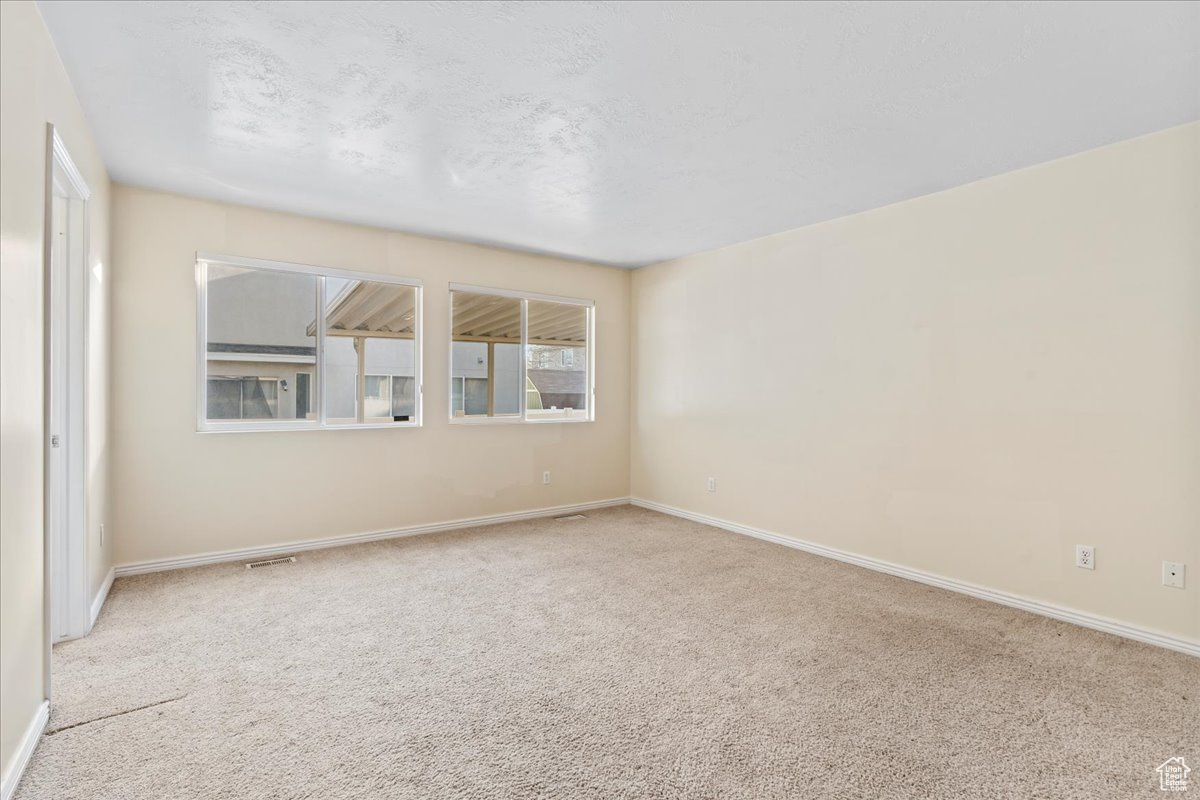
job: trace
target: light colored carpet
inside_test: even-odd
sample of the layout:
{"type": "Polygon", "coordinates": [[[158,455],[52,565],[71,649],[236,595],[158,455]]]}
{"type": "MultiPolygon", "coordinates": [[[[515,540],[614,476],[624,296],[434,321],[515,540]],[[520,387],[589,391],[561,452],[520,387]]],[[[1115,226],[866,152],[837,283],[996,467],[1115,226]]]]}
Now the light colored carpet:
{"type": "Polygon", "coordinates": [[[55,705],[49,728],[18,791],[19,800],[233,798],[778,798],[1155,797],[1157,764],[1180,754],[1200,768],[1200,660],[1090,631],[644,510],[623,507],[594,512],[581,523],[540,520],[300,554],[298,564],[252,571],[229,565],[119,579],[92,635],[55,648],[55,705]]]}

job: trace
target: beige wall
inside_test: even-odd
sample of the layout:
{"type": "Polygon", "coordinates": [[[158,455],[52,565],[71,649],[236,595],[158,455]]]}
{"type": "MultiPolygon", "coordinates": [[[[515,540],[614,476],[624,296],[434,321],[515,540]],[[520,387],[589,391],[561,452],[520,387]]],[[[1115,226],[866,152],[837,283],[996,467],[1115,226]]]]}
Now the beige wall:
{"type": "Polygon", "coordinates": [[[1200,126],[1193,124],[885,208],[640,270],[634,274],[632,488],[634,496],[1188,638],[1200,637],[1200,126]],[[1188,562],[1190,585],[1184,592],[1160,585],[1163,559],[1188,562]],[[1098,548],[1094,573],[1072,566],[1077,542],[1098,548]],[[706,493],[706,477],[717,477],[718,492],[706,493]]]}
{"type": "Polygon", "coordinates": [[[389,529],[405,526],[628,496],[629,456],[629,275],[626,271],[115,186],[114,190],[113,477],[117,503],[113,534],[118,564],[389,529]],[[196,250],[414,277],[425,282],[425,424],[423,428],[198,434],[196,430],[196,345],[194,263],[196,250]],[[448,283],[452,281],[594,299],[597,323],[597,421],[590,424],[451,426],[448,421],[448,283]],[[552,484],[542,485],[542,471],[552,470],[552,484]]]}
{"type": "Polygon", "coordinates": [[[47,691],[44,685],[43,548],[43,390],[42,311],[46,122],[53,122],[90,188],[89,302],[87,482],[87,530],[92,593],[99,589],[111,563],[107,551],[99,545],[98,525],[107,519],[107,440],[105,418],[107,401],[108,305],[107,285],[109,180],[71,86],[33,2],[4,2],[0,4],[0,439],[0,707],[0,760],[7,775],[23,734],[47,691]]]}

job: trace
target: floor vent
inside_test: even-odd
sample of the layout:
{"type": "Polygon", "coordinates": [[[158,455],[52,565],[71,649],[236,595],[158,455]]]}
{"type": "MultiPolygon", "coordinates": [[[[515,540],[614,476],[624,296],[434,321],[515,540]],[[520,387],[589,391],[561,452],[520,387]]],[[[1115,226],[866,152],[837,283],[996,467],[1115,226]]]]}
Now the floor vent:
{"type": "Polygon", "coordinates": [[[573,514],[553,518],[557,521],[569,521],[582,520],[588,518],[583,514],[573,514]]]}
{"type": "Polygon", "coordinates": [[[254,562],[246,563],[246,569],[254,569],[292,563],[296,563],[296,558],[290,556],[254,562]]]}

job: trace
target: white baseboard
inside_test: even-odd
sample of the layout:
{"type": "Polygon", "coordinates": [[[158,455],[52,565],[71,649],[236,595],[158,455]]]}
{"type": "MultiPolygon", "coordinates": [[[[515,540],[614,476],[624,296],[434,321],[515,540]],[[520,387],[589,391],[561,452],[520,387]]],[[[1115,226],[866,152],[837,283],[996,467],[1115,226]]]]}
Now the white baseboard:
{"type": "Polygon", "coordinates": [[[89,623],[88,627],[90,631],[95,624],[115,578],[116,571],[115,568],[110,568],[102,585],[95,595],[90,608],[89,623]]]}
{"type": "Polygon", "coordinates": [[[12,762],[4,773],[0,787],[0,800],[11,800],[26,768],[39,742],[48,720],[49,712],[49,701],[43,701],[24,732],[19,749],[12,762]]]}
{"type": "Polygon", "coordinates": [[[638,498],[630,498],[630,504],[771,542],[869,569],[963,594],[1133,640],[1200,657],[1200,642],[1120,622],[1073,609],[1018,596],[892,563],[852,553],[725,520],[638,498]]]}
{"type": "Polygon", "coordinates": [[[544,508],[527,511],[497,514],[380,531],[293,542],[275,545],[210,552],[191,556],[139,562],[115,566],[116,577],[200,566],[219,563],[269,558],[303,551],[343,546],[351,544],[428,534],[466,528],[584,512],[590,510],[630,504],[628,496],[587,503],[544,508]]]}

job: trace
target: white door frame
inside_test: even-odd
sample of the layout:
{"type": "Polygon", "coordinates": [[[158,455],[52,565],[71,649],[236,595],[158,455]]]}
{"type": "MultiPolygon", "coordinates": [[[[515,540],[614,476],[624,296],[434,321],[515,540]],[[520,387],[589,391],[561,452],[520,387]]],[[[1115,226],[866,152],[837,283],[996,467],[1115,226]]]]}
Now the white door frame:
{"type": "MultiPolygon", "coordinates": [[[[90,191],[53,126],[48,124],[44,272],[45,428],[45,576],[47,640],[49,645],[86,634],[90,627],[90,608],[86,521],[86,421],[88,281],[87,277],[88,207],[90,191]]],[[[46,657],[47,693],[49,697],[50,654],[46,657]]]]}

